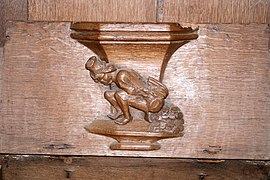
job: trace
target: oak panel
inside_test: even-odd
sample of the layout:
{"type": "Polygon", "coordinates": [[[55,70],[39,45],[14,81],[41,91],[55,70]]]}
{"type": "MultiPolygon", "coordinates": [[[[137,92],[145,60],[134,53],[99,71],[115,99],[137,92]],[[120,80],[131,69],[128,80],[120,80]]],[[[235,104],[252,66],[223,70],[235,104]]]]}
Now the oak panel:
{"type": "Polygon", "coordinates": [[[0,10],[1,8],[0,15],[0,47],[3,47],[4,43],[5,31],[6,27],[5,29],[5,13],[4,9],[5,9],[4,3],[0,3],[0,10]]]}
{"type": "Polygon", "coordinates": [[[196,0],[169,0],[167,1],[163,1],[163,11],[160,12],[159,15],[160,22],[171,22],[194,23],[249,23],[270,23],[270,0],[202,0],[204,1],[196,0]]]}
{"type": "Polygon", "coordinates": [[[105,21],[114,22],[154,22],[156,19],[156,0],[128,0],[130,1],[122,0],[65,0],[66,1],[58,0],[29,0],[29,20],[46,21],[88,21],[101,22],[105,21]]]}
{"type": "MultiPolygon", "coordinates": [[[[102,118],[108,113],[109,105],[103,98],[103,93],[107,87],[93,83],[84,67],[84,63],[93,53],[89,50],[70,38],[69,23],[10,23],[8,31],[9,39],[6,44],[4,54],[5,59],[1,71],[3,81],[0,108],[1,117],[0,134],[0,153],[78,155],[146,156],[151,157],[179,157],[231,159],[270,159],[270,125],[269,121],[270,113],[270,55],[268,51],[268,36],[267,25],[200,25],[199,36],[198,40],[190,42],[181,48],[173,55],[165,73],[164,82],[170,90],[169,101],[180,107],[184,114],[185,122],[184,137],[161,141],[162,147],[159,151],[145,152],[111,151],[108,146],[113,140],[105,137],[87,133],[83,128],[94,120],[102,118]]],[[[141,73],[146,74],[151,66],[148,62],[140,62],[142,66],[148,67],[141,73]]]]}
{"type": "Polygon", "coordinates": [[[5,38],[6,25],[6,21],[11,20],[27,20],[27,0],[1,0],[0,3],[0,43],[0,47],[4,46],[5,38]]]}

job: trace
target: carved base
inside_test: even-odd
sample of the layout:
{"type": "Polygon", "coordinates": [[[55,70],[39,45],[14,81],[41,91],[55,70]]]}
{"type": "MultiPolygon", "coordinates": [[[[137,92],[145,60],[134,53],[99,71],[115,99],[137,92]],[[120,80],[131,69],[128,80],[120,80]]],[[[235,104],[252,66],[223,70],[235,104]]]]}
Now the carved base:
{"type": "Polygon", "coordinates": [[[140,142],[135,141],[133,142],[115,142],[110,145],[110,149],[115,150],[129,150],[148,151],[161,149],[159,148],[161,147],[159,143],[155,142],[156,143],[152,143],[140,142]]]}
{"type": "Polygon", "coordinates": [[[183,128],[177,132],[153,132],[151,129],[151,124],[143,120],[134,120],[126,125],[122,126],[117,125],[111,120],[96,120],[85,128],[88,132],[101,135],[104,135],[115,139],[118,142],[115,142],[110,145],[110,149],[115,150],[131,150],[146,151],[157,150],[161,148],[160,144],[156,141],[167,138],[179,137],[183,136],[183,128]]]}

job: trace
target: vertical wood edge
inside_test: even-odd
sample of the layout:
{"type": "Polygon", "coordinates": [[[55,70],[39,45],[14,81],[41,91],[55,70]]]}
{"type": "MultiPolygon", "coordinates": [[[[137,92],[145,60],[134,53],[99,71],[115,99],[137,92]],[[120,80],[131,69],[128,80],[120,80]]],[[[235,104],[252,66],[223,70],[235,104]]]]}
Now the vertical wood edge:
{"type": "MultiPolygon", "coordinates": [[[[269,41],[268,42],[268,51],[270,54],[270,24],[268,24],[267,29],[269,41]]],[[[269,14],[269,16],[270,16],[270,15],[269,14]]]]}
{"type": "Polygon", "coordinates": [[[0,3],[0,10],[1,8],[0,15],[0,47],[3,47],[4,46],[5,38],[5,33],[6,29],[5,22],[6,22],[5,18],[6,20],[5,15],[6,14],[5,11],[6,11],[5,4],[7,2],[3,1],[5,2],[0,3]]]}
{"type": "Polygon", "coordinates": [[[162,22],[164,14],[164,0],[157,0],[156,15],[156,22],[162,22]]]}
{"type": "Polygon", "coordinates": [[[3,179],[2,166],[0,163],[0,180],[4,180],[3,179]]]}

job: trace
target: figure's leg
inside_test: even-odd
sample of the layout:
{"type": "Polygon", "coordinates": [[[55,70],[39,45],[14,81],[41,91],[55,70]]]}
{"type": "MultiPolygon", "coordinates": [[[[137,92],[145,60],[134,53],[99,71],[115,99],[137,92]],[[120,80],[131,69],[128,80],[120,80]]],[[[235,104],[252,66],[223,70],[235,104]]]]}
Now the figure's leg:
{"type": "Polygon", "coordinates": [[[105,99],[112,105],[115,110],[115,113],[112,113],[106,116],[110,117],[109,118],[114,120],[118,118],[122,115],[122,112],[114,96],[115,92],[116,91],[106,91],[104,94],[105,99]]]}
{"type": "Polygon", "coordinates": [[[126,92],[122,91],[117,91],[119,92],[115,92],[114,96],[116,100],[124,115],[124,118],[119,120],[116,120],[115,123],[122,125],[126,124],[132,120],[132,117],[129,110],[129,105],[127,100],[129,95],[126,92]]]}
{"type": "Polygon", "coordinates": [[[145,117],[144,118],[147,122],[152,123],[152,121],[150,117],[150,112],[145,112],[145,117]]]}
{"type": "Polygon", "coordinates": [[[150,114],[149,109],[147,105],[147,102],[142,98],[138,98],[134,99],[135,98],[129,100],[129,104],[130,106],[140,110],[144,112],[145,114],[144,118],[146,121],[151,123],[153,121],[150,118],[150,114]]]}

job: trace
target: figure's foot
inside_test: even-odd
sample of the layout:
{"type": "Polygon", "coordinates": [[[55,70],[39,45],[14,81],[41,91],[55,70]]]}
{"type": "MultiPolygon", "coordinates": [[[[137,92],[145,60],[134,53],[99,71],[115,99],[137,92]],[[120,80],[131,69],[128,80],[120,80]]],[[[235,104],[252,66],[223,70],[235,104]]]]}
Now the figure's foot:
{"type": "Polygon", "coordinates": [[[119,110],[118,112],[109,114],[110,115],[107,115],[110,119],[114,120],[120,117],[122,114],[119,110]]]}
{"type": "Polygon", "coordinates": [[[144,118],[147,122],[152,123],[152,121],[150,117],[150,113],[146,113],[144,118]]]}
{"type": "Polygon", "coordinates": [[[115,123],[120,125],[124,125],[130,122],[131,120],[132,122],[132,118],[123,118],[115,120],[115,123]]]}

